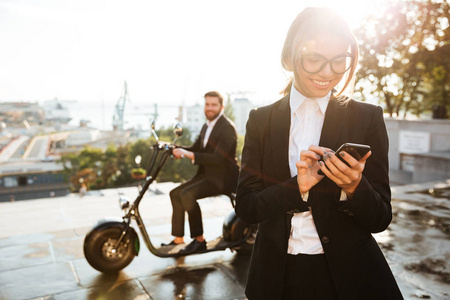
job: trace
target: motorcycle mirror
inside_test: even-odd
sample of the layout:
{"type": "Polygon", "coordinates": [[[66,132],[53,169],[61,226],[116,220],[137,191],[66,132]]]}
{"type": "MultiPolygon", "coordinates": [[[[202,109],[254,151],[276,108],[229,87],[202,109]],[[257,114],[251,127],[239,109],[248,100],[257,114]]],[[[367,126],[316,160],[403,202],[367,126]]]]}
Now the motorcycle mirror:
{"type": "Polygon", "coordinates": [[[175,137],[172,143],[173,145],[177,140],[182,134],[183,132],[183,130],[180,124],[178,122],[174,127],[174,131],[173,131],[175,135],[175,137]]]}
{"type": "Polygon", "coordinates": [[[182,135],[183,133],[183,129],[181,125],[182,124],[177,123],[174,128],[174,134],[178,137],[182,135]]]}

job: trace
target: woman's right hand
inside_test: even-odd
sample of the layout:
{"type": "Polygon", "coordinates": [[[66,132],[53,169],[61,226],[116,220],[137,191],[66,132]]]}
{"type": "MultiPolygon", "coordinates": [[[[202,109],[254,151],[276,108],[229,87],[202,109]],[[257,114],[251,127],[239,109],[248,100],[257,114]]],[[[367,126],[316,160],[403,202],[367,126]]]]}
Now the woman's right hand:
{"type": "Polygon", "coordinates": [[[317,163],[324,151],[329,150],[329,149],[311,145],[308,150],[302,150],[300,156],[300,160],[296,162],[297,172],[297,180],[299,188],[301,195],[307,192],[314,186],[324,178],[324,176],[322,176],[317,173],[320,168],[319,164],[317,163]]]}

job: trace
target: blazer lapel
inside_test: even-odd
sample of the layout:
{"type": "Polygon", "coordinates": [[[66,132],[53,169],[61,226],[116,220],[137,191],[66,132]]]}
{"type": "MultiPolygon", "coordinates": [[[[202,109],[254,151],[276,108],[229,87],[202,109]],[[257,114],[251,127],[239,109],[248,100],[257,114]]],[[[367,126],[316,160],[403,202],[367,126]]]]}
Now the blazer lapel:
{"type": "Polygon", "coordinates": [[[345,103],[340,102],[339,99],[332,95],[325,114],[325,117],[320,139],[319,146],[323,147],[327,147],[335,151],[340,145],[338,144],[341,133],[344,125],[344,121],[346,117],[345,103]]]}
{"type": "MultiPolygon", "coordinates": [[[[206,146],[211,143],[213,144],[217,144],[216,140],[216,136],[221,130],[222,125],[223,127],[224,118],[226,118],[222,115],[217,121],[212,130],[208,139],[207,145],[206,146]]],[[[205,126],[203,134],[203,138],[204,138],[206,131],[207,127],[206,123],[205,126]]],[[[202,145],[203,147],[203,143],[202,141],[202,145]]]]}
{"type": "Polygon", "coordinates": [[[200,134],[200,149],[203,149],[205,135],[207,127],[206,123],[205,123],[202,128],[200,134]]]}
{"type": "Polygon", "coordinates": [[[289,94],[282,99],[277,107],[275,107],[271,116],[270,125],[270,143],[273,143],[271,147],[273,153],[272,153],[275,178],[284,180],[290,178],[289,157],[289,143],[290,117],[289,94]]]}

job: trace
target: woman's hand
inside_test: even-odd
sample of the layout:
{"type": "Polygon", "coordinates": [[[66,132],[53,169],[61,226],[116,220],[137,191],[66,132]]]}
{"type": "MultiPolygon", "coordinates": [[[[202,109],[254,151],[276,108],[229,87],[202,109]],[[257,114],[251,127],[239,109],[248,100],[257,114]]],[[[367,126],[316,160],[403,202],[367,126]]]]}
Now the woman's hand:
{"type": "Polygon", "coordinates": [[[340,187],[342,188],[349,198],[353,195],[362,178],[362,173],[364,169],[367,158],[371,155],[371,150],[363,157],[358,161],[348,153],[344,151],[340,152],[341,157],[351,166],[348,166],[343,162],[335,155],[334,151],[327,151],[323,154],[324,162],[319,162],[321,169],[323,173],[340,187]]]}
{"type": "Polygon", "coordinates": [[[308,191],[315,185],[322,180],[324,176],[318,175],[317,172],[321,166],[316,162],[320,159],[320,155],[317,153],[322,153],[327,149],[311,145],[308,150],[302,150],[300,156],[300,160],[296,162],[297,172],[297,180],[300,192],[302,195],[308,191]]]}

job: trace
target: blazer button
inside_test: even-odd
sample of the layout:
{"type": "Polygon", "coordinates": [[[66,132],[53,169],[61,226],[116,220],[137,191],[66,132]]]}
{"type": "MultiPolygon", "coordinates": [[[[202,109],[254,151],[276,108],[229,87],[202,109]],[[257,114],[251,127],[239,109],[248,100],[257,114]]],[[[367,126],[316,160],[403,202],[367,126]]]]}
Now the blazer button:
{"type": "Polygon", "coordinates": [[[323,236],[321,239],[322,243],[325,244],[329,243],[329,237],[327,236],[323,236]]]}

